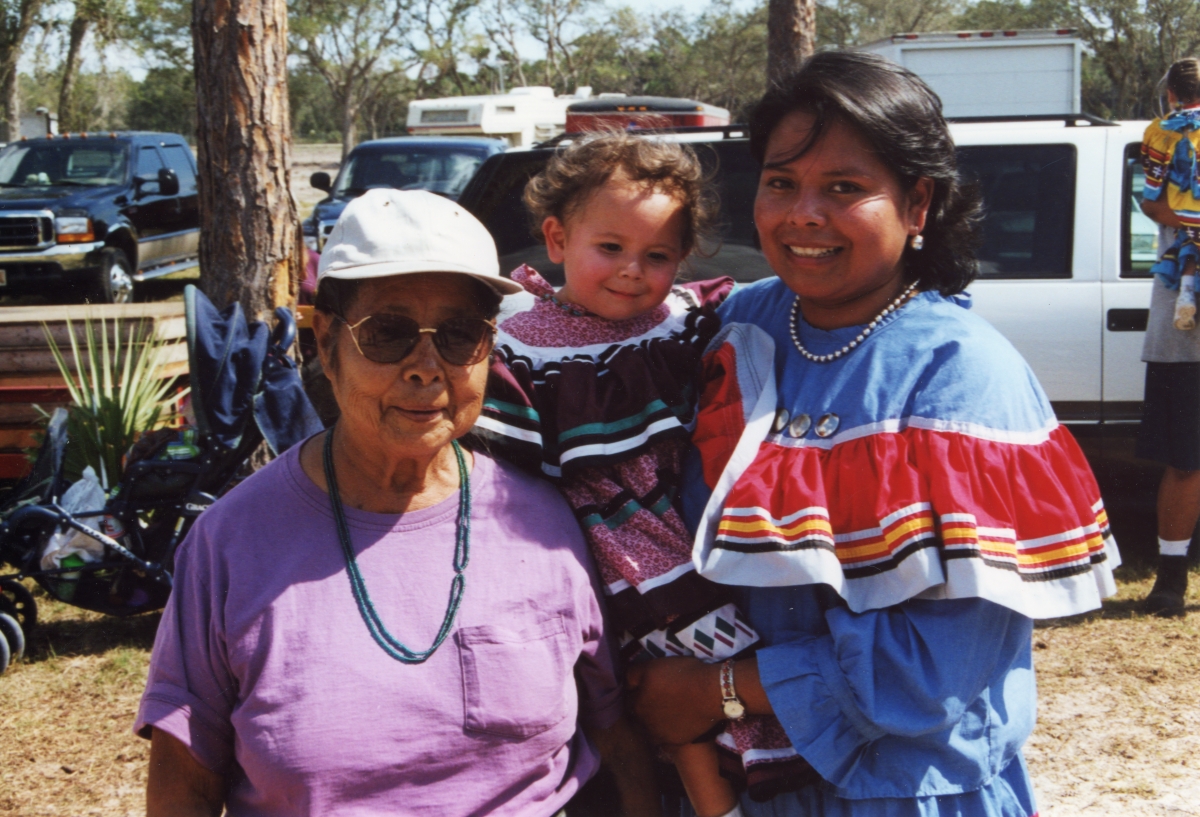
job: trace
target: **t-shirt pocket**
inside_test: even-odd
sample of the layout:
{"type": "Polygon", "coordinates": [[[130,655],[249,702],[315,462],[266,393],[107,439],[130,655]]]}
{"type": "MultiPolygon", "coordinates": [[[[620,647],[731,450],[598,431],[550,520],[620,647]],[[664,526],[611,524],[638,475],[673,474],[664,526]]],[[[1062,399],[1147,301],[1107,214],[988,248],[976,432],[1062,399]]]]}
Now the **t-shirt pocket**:
{"type": "Polygon", "coordinates": [[[464,726],[467,730],[514,738],[528,738],[546,731],[562,721],[572,710],[570,697],[574,692],[571,645],[562,616],[517,629],[488,625],[462,628],[455,633],[460,655],[464,692],[465,716],[464,726]]]}

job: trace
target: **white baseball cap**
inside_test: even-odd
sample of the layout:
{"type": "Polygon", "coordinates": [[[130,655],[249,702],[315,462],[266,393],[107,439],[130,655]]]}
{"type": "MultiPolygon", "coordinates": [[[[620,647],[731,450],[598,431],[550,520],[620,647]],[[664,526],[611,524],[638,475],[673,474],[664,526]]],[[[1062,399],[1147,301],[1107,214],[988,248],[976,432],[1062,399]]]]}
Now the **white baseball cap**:
{"type": "Polygon", "coordinates": [[[502,295],[521,292],[522,286],[500,276],[495,243],[487,229],[470,213],[451,200],[427,191],[376,188],[368,191],[348,204],[330,233],[320,256],[317,278],[365,279],[412,273],[453,272],[469,275],[487,284],[502,295]]]}

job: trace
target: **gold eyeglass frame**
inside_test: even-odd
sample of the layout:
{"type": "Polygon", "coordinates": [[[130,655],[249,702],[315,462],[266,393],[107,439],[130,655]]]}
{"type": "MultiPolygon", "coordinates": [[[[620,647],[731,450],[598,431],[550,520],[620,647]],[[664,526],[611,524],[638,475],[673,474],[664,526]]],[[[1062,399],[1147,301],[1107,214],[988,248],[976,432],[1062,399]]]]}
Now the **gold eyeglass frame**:
{"type": "MultiPolygon", "coordinates": [[[[378,365],[395,365],[402,362],[410,356],[418,347],[415,341],[412,349],[403,357],[392,363],[379,363],[366,356],[360,345],[355,331],[375,315],[369,315],[351,325],[345,318],[339,315],[333,316],[346,326],[357,350],[361,356],[369,361],[378,365]]],[[[489,350],[480,358],[468,363],[460,364],[447,360],[435,341],[434,348],[438,355],[446,364],[454,366],[471,366],[479,363],[486,359],[494,349],[495,339],[498,329],[494,320],[478,318],[478,320],[486,324],[491,328],[491,342],[489,350]]],[[[418,326],[418,342],[420,334],[436,334],[441,327],[427,328],[418,326]]]]}

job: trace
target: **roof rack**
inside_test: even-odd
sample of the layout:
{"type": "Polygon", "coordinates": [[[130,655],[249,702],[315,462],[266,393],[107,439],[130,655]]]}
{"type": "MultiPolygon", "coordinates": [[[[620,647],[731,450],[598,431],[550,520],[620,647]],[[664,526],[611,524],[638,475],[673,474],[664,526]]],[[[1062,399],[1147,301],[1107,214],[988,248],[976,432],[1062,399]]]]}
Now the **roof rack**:
{"type": "MultiPolygon", "coordinates": [[[[748,124],[740,123],[739,124],[704,126],[694,126],[651,129],[636,129],[629,132],[641,135],[684,134],[695,133],[721,133],[725,139],[736,138],[746,138],[749,134],[748,124]]],[[[586,131],[560,134],[548,140],[532,145],[533,148],[549,148],[556,147],[564,141],[582,136],[595,131],[586,131]]]]}
{"type": "Polygon", "coordinates": [[[990,123],[1013,122],[1064,122],[1067,127],[1077,127],[1081,122],[1091,126],[1118,126],[1118,123],[1089,114],[1077,114],[1040,114],[954,117],[947,117],[945,121],[953,123],[990,123]]]}

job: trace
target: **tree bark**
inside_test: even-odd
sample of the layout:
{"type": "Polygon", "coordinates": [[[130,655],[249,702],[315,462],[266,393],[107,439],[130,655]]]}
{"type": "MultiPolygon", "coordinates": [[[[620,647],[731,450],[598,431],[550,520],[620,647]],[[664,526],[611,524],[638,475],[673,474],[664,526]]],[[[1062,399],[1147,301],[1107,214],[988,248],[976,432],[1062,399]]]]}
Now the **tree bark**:
{"type": "Polygon", "coordinates": [[[23,43],[44,0],[20,0],[15,9],[9,7],[0,24],[0,95],[3,99],[4,113],[2,120],[3,131],[0,135],[4,141],[14,141],[20,138],[20,109],[18,67],[23,43]],[[15,15],[10,13],[15,10],[15,15]]]}
{"type": "Polygon", "coordinates": [[[287,79],[287,12],[284,0],[195,0],[193,11],[194,60],[196,79],[199,194],[202,222],[200,246],[201,287],[219,308],[238,300],[250,319],[263,318],[275,306],[294,304],[303,267],[296,206],[290,191],[291,142],[287,79]]]}
{"type": "Polygon", "coordinates": [[[82,59],[82,45],[93,22],[77,13],[70,26],[68,51],[64,64],[64,71],[59,95],[58,114],[59,127],[61,132],[81,131],[85,129],[82,117],[77,117],[74,110],[74,89],[82,59]]]}
{"type": "Polygon", "coordinates": [[[769,0],[768,11],[768,84],[776,85],[798,70],[803,60],[814,54],[816,41],[816,23],[815,18],[816,0],[769,0]]]}

